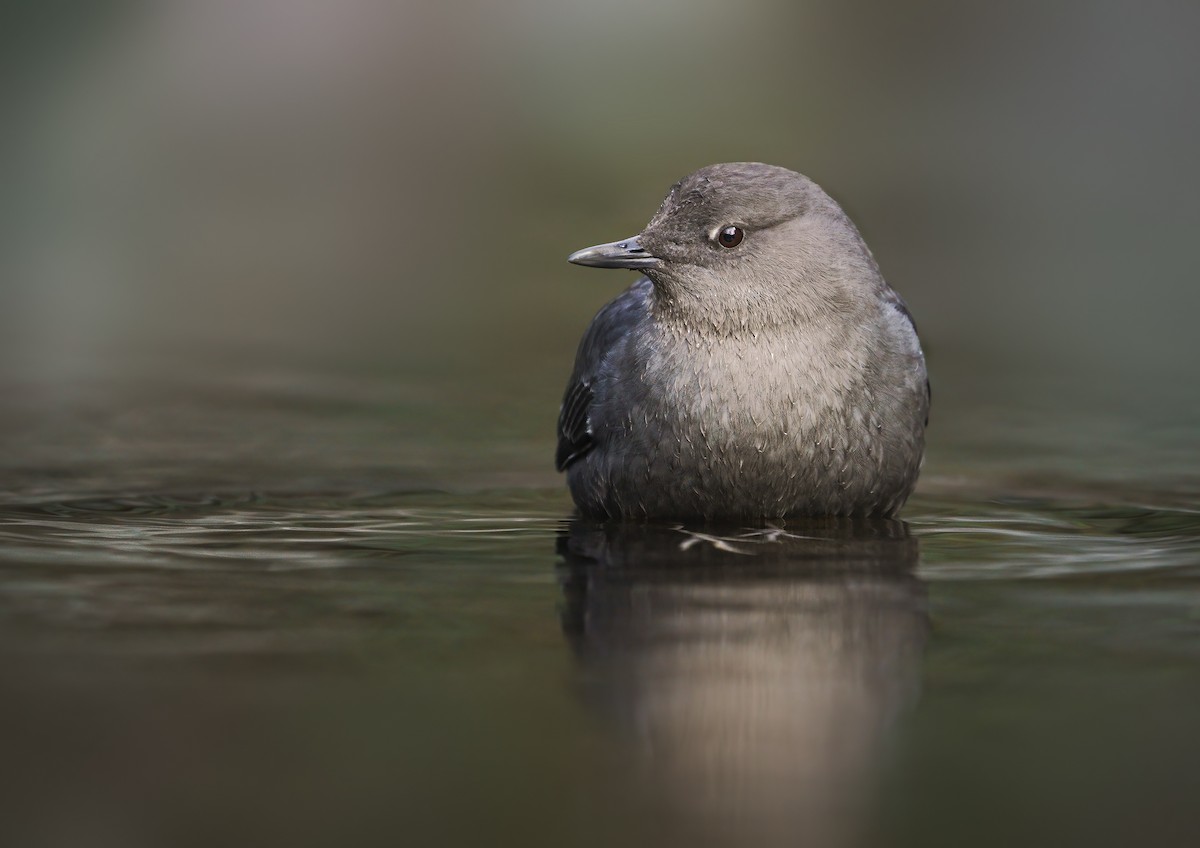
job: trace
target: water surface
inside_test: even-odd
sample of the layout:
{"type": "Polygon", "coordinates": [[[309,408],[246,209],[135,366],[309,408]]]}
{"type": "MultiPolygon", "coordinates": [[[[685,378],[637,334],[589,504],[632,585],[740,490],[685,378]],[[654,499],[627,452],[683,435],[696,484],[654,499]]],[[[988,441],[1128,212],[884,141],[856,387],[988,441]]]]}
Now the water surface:
{"type": "Polygon", "coordinates": [[[487,440],[470,439],[490,399],[455,405],[442,392],[267,382],[237,391],[130,393],[127,406],[82,395],[9,404],[7,482],[0,510],[0,702],[4,843],[130,845],[241,843],[658,845],[1195,844],[1200,784],[1200,521],[1187,468],[1131,474],[1052,447],[1055,429],[1015,455],[1077,457],[1073,468],[1027,467],[964,440],[940,448],[902,522],[794,522],[770,528],[605,527],[572,519],[568,497],[542,462],[546,441],[531,413],[493,413],[487,440]]]}

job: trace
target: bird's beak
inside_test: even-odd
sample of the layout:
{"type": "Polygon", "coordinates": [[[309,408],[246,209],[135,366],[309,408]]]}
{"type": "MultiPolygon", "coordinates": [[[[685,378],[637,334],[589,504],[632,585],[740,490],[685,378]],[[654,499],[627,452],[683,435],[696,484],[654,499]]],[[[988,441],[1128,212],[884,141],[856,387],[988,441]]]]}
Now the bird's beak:
{"type": "Polygon", "coordinates": [[[572,253],[568,258],[569,262],[580,265],[604,268],[640,269],[656,267],[661,261],[649,253],[641,245],[637,236],[615,242],[593,246],[572,253]]]}

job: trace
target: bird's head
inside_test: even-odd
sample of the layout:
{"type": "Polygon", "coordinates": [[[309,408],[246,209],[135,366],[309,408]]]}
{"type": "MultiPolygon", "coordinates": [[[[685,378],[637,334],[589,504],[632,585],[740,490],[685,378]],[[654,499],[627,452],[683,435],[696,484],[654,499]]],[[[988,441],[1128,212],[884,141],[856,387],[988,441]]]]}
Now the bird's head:
{"type": "Polygon", "coordinates": [[[577,251],[568,258],[574,264],[639,270],[654,282],[661,305],[693,320],[747,326],[800,321],[828,316],[832,312],[843,314],[882,286],[876,264],[851,221],[834,200],[809,178],[785,168],[756,163],[732,163],[707,166],[673,185],[658,211],[638,236],[577,251]]]}

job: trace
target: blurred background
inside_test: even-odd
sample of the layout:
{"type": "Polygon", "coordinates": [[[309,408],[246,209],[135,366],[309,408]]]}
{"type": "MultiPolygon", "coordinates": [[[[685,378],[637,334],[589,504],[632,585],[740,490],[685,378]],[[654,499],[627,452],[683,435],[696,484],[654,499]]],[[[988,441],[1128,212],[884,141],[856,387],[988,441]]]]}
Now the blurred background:
{"type": "Polygon", "coordinates": [[[0,842],[13,845],[358,844],[763,844],[752,827],[778,816],[786,844],[1043,844],[1198,845],[1195,705],[1200,702],[1200,391],[1196,247],[1200,224],[1200,4],[1149,0],[635,2],[631,0],[46,2],[4,3],[0,36],[0,842]],[[927,464],[904,525],[815,552],[805,543],[749,570],[700,539],[683,558],[678,538],[599,538],[566,522],[571,503],[552,465],[555,417],[578,339],[595,311],[634,278],[567,265],[572,249],[637,233],[675,180],[706,163],[760,159],[807,173],[844,205],[917,320],[934,380],[927,464]]]}
{"type": "MultiPolygon", "coordinates": [[[[1200,60],[1193,46],[1200,8],[1172,2],[1018,2],[993,8],[946,2],[657,3],[649,7],[620,0],[494,4],[293,0],[10,4],[5,36],[0,352],[9,440],[28,456],[68,419],[121,414],[105,433],[64,432],[58,441],[77,447],[139,431],[144,442],[177,439],[240,406],[288,404],[300,396],[372,406],[380,461],[401,478],[431,449],[448,473],[455,444],[502,434],[514,451],[489,468],[550,483],[553,421],[576,341],[593,312],[632,278],[568,267],[571,249],[637,232],[673,181],[701,165],[724,160],[760,160],[800,169],[829,189],[859,223],[890,281],[908,300],[926,342],[936,395],[930,476],[962,471],[962,452],[1042,469],[1091,444],[1090,477],[1174,476],[1193,451],[1200,410],[1193,372],[1200,347],[1193,323],[1200,301],[1194,259],[1200,180],[1200,60]]],[[[252,421],[225,450],[261,456],[252,421]]],[[[461,463],[476,475],[492,464],[473,450],[461,463]]]]}

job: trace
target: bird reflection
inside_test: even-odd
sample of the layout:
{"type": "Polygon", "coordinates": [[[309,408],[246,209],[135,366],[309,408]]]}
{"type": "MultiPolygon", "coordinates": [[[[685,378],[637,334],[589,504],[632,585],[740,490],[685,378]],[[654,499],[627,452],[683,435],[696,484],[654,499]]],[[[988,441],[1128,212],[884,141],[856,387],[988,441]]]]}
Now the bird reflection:
{"type": "Polygon", "coordinates": [[[719,532],[633,525],[598,524],[579,519],[565,529],[558,540],[565,607],[562,626],[580,662],[583,694],[599,711],[615,719],[637,756],[638,791],[659,811],[670,814],[670,827],[681,840],[714,844],[852,844],[865,837],[858,830],[871,795],[871,783],[894,720],[917,696],[927,624],[924,584],[914,575],[918,544],[901,521],[825,519],[766,529],[719,532]]]}

